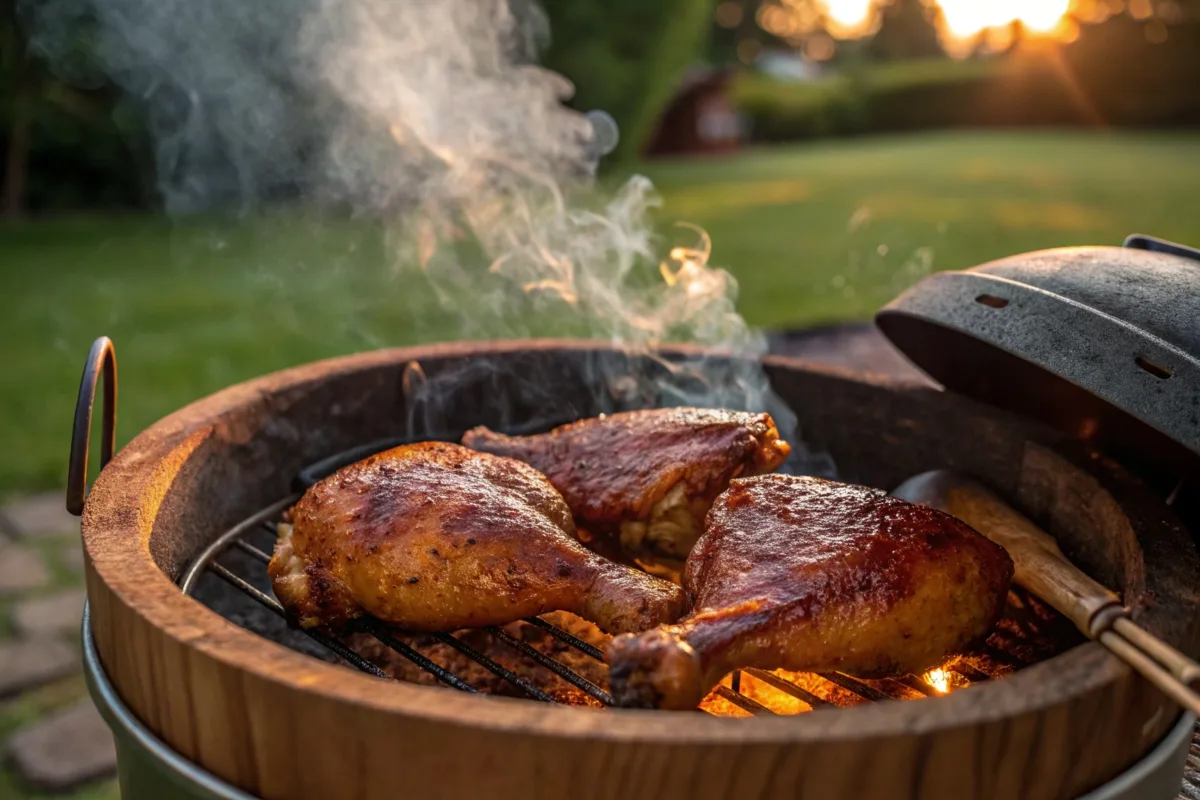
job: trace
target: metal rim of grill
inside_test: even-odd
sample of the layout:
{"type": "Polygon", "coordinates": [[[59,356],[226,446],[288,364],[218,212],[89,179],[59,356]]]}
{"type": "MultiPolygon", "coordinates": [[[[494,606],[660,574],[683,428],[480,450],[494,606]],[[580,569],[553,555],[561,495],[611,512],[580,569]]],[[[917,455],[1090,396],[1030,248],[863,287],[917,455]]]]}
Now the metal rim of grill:
{"type": "MultiPolygon", "coordinates": [[[[276,526],[283,512],[297,502],[308,487],[346,465],[413,440],[388,439],[326,458],[302,470],[293,482],[297,492],[258,511],[218,536],[187,568],[178,582],[184,595],[192,595],[203,575],[209,572],[283,620],[290,619],[284,606],[274,597],[218,561],[221,554],[238,549],[265,570],[271,555],[244,539],[250,532],[265,531],[276,536],[276,526]]],[[[742,675],[748,675],[775,690],[809,705],[813,709],[854,705],[825,698],[773,672],[756,668],[745,668],[734,672],[713,690],[714,694],[750,715],[775,714],[770,708],[742,692],[742,675]]],[[[942,696],[941,692],[914,674],[867,682],[841,672],[812,673],[833,688],[846,691],[861,701],[899,700],[942,696]]],[[[448,687],[469,693],[485,693],[392,634],[403,632],[368,615],[355,621],[347,633],[366,633],[448,687]]],[[[608,708],[613,702],[607,691],[560,662],[493,625],[481,628],[499,643],[523,655],[608,708]]],[[[520,691],[527,699],[571,705],[556,699],[449,632],[422,633],[455,650],[520,691]]],[[[337,637],[318,630],[300,629],[306,636],[344,662],[375,677],[400,681],[337,637]]],[[[522,620],[592,659],[604,664],[603,651],[538,616],[522,620]]],[[[969,664],[956,662],[943,668],[971,685],[997,677],[969,664]]],[[[1007,648],[988,645],[985,651],[997,661],[1015,669],[1026,665],[1007,648]]]]}

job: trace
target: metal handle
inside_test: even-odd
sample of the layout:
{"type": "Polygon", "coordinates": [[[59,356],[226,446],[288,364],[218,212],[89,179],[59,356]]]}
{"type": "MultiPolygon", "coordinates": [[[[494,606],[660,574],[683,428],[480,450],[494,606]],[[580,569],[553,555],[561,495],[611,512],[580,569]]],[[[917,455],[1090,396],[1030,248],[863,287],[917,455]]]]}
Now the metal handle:
{"type": "Polygon", "coordinates": [[[107,465],[114,453],[115,439],[117,376],[114,345],[108,337],[100,337],[93,343],[83,370],[75,412],[67,480],[66,507],[71,514],[81,517],[88,490],[87,481],[92,415],[98,381],[102,373],[104,381],[104,396],[101,453],[101,468],[107,465]]]}
{"type": "Polygon", "coordinates": [[[1128,236],[1122,245],[1126,248],[1137,249],[1174,255],[1200,261],[1200,250],[1165,240],[1141,234],[1128,236]]]}

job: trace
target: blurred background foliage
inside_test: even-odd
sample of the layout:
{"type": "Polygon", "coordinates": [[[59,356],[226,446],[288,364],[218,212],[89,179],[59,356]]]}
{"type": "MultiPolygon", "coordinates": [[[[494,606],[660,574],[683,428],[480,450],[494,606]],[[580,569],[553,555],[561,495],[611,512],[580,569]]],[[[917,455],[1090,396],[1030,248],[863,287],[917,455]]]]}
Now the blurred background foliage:
{"type": "MultiPolygon", "coordinates": [[[[700,65],[737,73],[729,93],[751,141],[776,142],[821,137],[965,127],[1088,127],[1175,128],[1200,125],[1200,0],[1076,0],[1052,35],[1033,35],[1016,21],[1003,30],[982,30],[971,40],[949,37],[941,7],[931,0],[874,0],[864,21],[850,29],[828,12],[837,0],[604,0],[543,0],[553,31],[543,60],[575,82],[579,109],[604,108],[616,118],[623,136],[613,162],[630,162],[640,157],[687,71],[700,65]],[[802,77],[763,67],[769,57],[792,59],[802,77]]],[[[114,210],[152,207],[157,203],[149,141],[136,109],[104,81],[63,80],[30,51],[22,35],[17,0],[0,0],[0,153],[4,153],[0,211],[5,215],[99,208],[114,210]]],[[[81,62],[87,59],[87,32],[81,29],[76,47],[81,62]]]]}
{"type": "Polygon", "coordinates": [[[615,155],[624,161],[636,157],[653,130],[663,106],[670,100],[676,84],[686,68],[698,58],[708,42],[716,0],[608,0],[604,2],[581,2],[577,0],[543,0],[542,5],[550,19],[551,41],[542,58],[546,65],[570,78],[576,85],[575,105],[582,110],[603,109],[614,115],[622,135],[615,155]]]}
{"type": "Polygon", "coordinates": [[[736,83],[736,103],[750,119],[754,138],[764,141],[781,141],[814,137],[961,127],[1095,127],[1152,128],[1194,127],[1200,122],[1200,24],[1193,20],[1175,25],[1167,41],[1155,42],[1145,37],[1146,23],[1121,14],[1101,24],[1081,26],[1079,38],[1067,43],[1019,42],[1007,52],[964,59],[932,58],[903,62],[860,60],[827,77],[812,82],[786,83],[761,74],[749,73],[736,83]]]}

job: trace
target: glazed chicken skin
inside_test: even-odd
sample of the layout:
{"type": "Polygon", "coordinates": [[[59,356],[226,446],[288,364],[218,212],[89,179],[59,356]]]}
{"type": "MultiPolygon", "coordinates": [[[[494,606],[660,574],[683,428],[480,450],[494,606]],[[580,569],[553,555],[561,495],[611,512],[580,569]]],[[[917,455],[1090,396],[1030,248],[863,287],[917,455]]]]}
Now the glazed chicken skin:
{"type": "Polygon", "coordinates": [[[674,408],[620,413],[579,421],[540,435],[509,437],[482,427],[469,431],[461,440],[466,447],[522,460],[540,470],[562,494],[581,529],[594,536],[618,535],[624,552],[684,559],[703,530],[704,519],[714,499],[737,477],[771,473],[785,461],[790,451],[769,414],[695,408],[674,408]]]}
{"type": "Polygon", "coordinates": [[[611,633],[638,631],[679,618],[685,607],[680,587],[594,555],[577,540],[571,514],[560,496],[546,478],[522,462],[472,451],[454,444],[431,442],[397,447],[348,466],[312,486],[290,511],[290,526],[283,526],[269,568],[275,594],[304,627],[339,628],[365,613],[409,631],[442,631],[501,624],[555,610],[571,611],[611,633]]]}
{"type": "Polygon", "coordinates": [[[1003,549],[953,517],[933,509],[908,503],[876,490],[805,477],[772,475],[734,481],[709,513],[706,530],[686,562],[683,585],[695,607],[680,623],[614,639],[607,649],[614,698],[622,706],[691,709],[732,669],[750,667],[808,672],[841,671],[865,677],[923,672],[985,637],[1002,613],[1014,565],[1003,549]]]}

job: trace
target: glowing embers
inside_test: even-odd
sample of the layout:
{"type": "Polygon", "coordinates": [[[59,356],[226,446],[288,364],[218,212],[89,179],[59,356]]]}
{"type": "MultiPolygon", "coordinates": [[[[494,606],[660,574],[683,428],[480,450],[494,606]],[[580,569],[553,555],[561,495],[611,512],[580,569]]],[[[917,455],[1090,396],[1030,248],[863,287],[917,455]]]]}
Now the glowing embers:
{"type": "MultiPolygon", "coordinates": [[[[1070,623],[1035,597],[1020,589],[1009,591],[1005,614],[983,645],[970,653],[950,659],[945,664],[921,674],[869,680],[838,673],[797,673],[784,670],[740,670],[725,677],[720,684],[727,690],[734,689],[777,715],[796,715],[824,707],[849,708],[866,703],[890,700],[915,700],[940,697],[988,680],[1001,679],[1027,666],[1053,657],[1082,642],[1082,637],[1070,623]]],[[[715,690],[701,702],[701,709],[717,716],[747,717],[752,715],[715,690]]]]}

